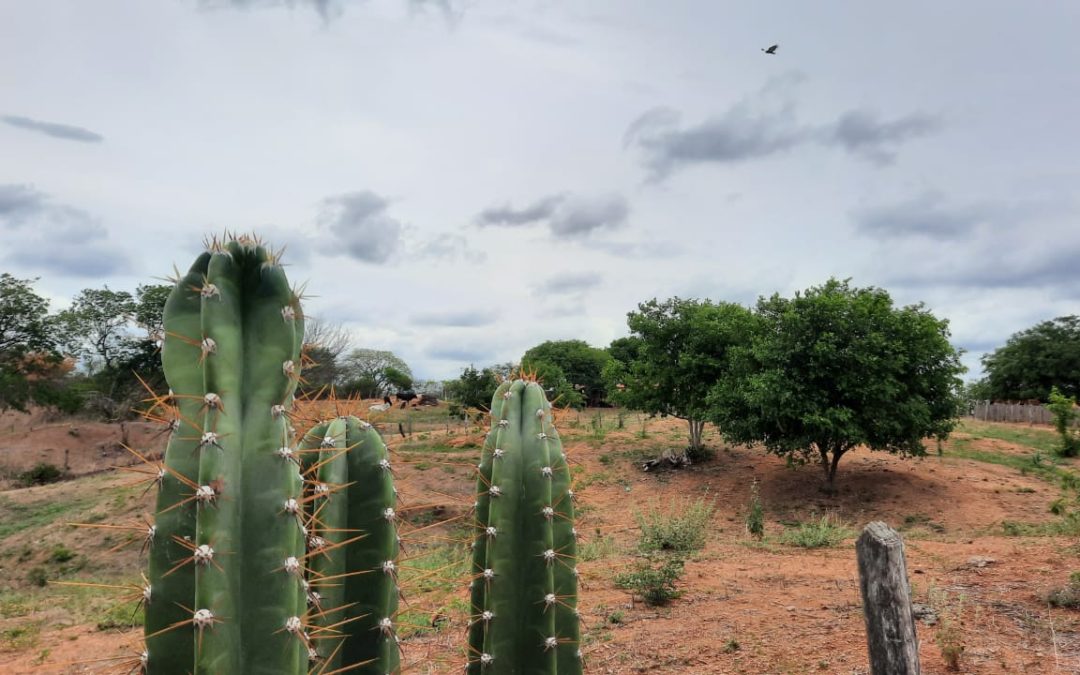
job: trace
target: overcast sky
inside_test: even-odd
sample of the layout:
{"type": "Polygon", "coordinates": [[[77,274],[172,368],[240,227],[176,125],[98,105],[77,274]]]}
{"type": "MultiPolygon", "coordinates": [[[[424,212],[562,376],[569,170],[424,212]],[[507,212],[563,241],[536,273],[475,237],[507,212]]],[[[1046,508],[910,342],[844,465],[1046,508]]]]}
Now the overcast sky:
{"type": "Polygon", "coordinates": [[[463,366],[518,359],[525,349],[546,339],[581,338],[601,347],[626,332],[625,314],[645,299],[675,295],[751,303],[761,294],[790,293],[836,276],[888,289],[899,303],[924,302],[950,323],[969,367],[1018,329],[1080,309],[1080,2],[1065,1],[829,2],[402,0],[0,0],[0,269],[38,282],[57,310],[85,286],[128,290],[191,264],[205,235],[225,230],[253,231],[286,248],[290,279],[308,284],[307,312],[351,328],[358,346],[393,350],[423,378],[455,377],[463,366]]]}

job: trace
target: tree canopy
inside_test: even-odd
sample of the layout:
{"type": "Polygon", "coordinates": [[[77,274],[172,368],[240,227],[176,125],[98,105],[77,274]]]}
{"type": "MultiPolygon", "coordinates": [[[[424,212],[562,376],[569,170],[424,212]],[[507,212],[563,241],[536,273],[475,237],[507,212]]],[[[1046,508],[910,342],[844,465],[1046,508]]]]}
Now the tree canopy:
{"type": "Polygon", "coordinates": [[[464,369],[460,377],[445,384],[444,395],[448,398],[467,408],[475,408],[487,411],[490,407],[492,398],[499,383],[499,377],[495,370],[491,368],[478,369],[471,365],[464,369]]]}
{"type": "Polygon", "coordinates": [[[387,368],[393,368],[391,374],[396,377],[403,375],[411,380],[412,372],[408,365],[391,351],[387,351],[363,348],[356,348],[340,359],[340,378],[347,393],[357,394],[364,398],[373,398],[389,393],[392,383],[387,374],[387,368]]]}
{"type": "Polygon", "coordinates": [[[753,325],[753,317],[749,309],[736,304],[674,297],[663,302],[655,299],[639,304],[638,311],[629,313],[627,321],[632,340],[620,344],[631,348],[620,351],[629,362],[613,359],[606,368],[605,375],[616,402],[632,409],[687,420],[690,430],[690,450],[697,451],[703,447],[702,431],[710,412],[709,393],[718,382],[725,381],[730,370],[730,351],[748,341],[753,325]]]}
{"type": "Polygon", "coordinates": [[[958,351],[949,342],[948,321],[937,319],[920,305],[895,308],[888,292],[875,288],[854,288],[846,281],[832,280],[789,298],[759,298],[755,314],[759,325],[747,347],[733,351],[733,377],[727,385],[715,387],[709,399],[713,405],[712,417],[731,441],[762,444],[769,451],[797,462],[818,458],[831,491],[840,457],[856,446],[910,455],[923,454],[922,440],[928,437],[944,438],[954,427],[962,372],[958,351]]]}
{"type": "MultiPolygon", "coordinates": [[[[557,367],[569,385],[578,385],[587,405],[594,406],[604,401],[606,390],[603,377],[603,369],[611,358],[606,350],[590,346],[584,340],[560,340],[543,342],[526,351],[521,360],[522,367],[527,370],[538,370],[542,362],[557,367]]],[[[567,389],[561,382],[555,387],[561,390],[567,389]]],[[[550,375],[556,375],[555,371],[549,370],[550,375]]]]}
{"type": "Polygon", "coordinates": [[[53,379],[62,362],[55,350],[56,342],[55,327],[48,313],[48,301],[33,291],[33,279],[18,279],[4,272],[0,277],[0,411],[10,408],[24,410],[28,402],[37,398],[45,381],[53,379]]]}
{"type": "Polygon", "coordinates": [[[48,315],[48,300],[34,292],[33,287],[34,279],[19,280],[6,272],[0,275],[0,358],[36,351],[53,351],[57,342],[55,332],[48,315]]]}
{"type": "Polygon", "coordinates": [[[101,289],[84,289],[73,300],[69,308],[59,313],[57,320],[60,326],[65,348],[73,355],[84,359],[91,369],[112,370],[123,360],[131,355],[136,347],[128,329],[129,323],[135,316],[138,305],[130,293],[123,291],[112,291],[107,286],[101,289]]]}
{"type": "Polygon", "coordinates": [[[1056,387],[1065,397],[1080,397],[1080,317],[1069,315],[1045,321],[1011,336],[1005,345],[984,356],[982,362],[986,374],[987,392],[990,398],[998,400],[1023,400],[1036,399],[1047,402],[1051,390],[1056,387]]]}

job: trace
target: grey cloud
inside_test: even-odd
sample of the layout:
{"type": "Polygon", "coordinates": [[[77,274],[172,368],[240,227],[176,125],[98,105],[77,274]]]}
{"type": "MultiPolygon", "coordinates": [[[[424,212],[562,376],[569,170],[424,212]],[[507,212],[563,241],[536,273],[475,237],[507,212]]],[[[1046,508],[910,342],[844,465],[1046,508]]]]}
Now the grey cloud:
{"type": "Polygon", "coordinates": [[[990,219],[992,210],[984,205],[969,205],[965,206],[947,205],[941,193],[930,191],[913,198],[893,204],[861,209],[853,215],[858,230],[864,234],[889,238],[921,235],[940,240],[955,239],[971,233],[976,227],[990,219]]]}
{"type": "Polygon", "coordinates": [[[478,264],[483,262],[488,258],[484,252],[470,248],[465,237],[457,234],[447,233],[441,233],[415,247],[416,256],[452,261],[463,260],[470,263],[478,264]]]}
{"type": "Polygon", "coordinates": [[[597,230],[619,228],[624,224],[629,214],[629,204],[623,196],[616,194],[585,196],[569,194],[548,195],[523,208],[516,209],[509,205],[489,208],[480,213],[474,221],[480,226],[517,227],[545,223],[553,235],[560,238],[575,238],[584,237],[597,230]]]}
{"type": "Polygon", "coordinates": [[[359,191],[329,197],[323,200],[317,220],[318,226],[332,236],[334,242],[346,254],[358,261],[375,264],[385,263],[401,249],[402,235],[402,224],[387,213],[388,201],[370,191],[359,191]]]}
{"type": "Polygon", "coordinates": [[[625,198],[620,195],[608,195],[596,197],[568,197],[548,222],[553,234],[560,237],[575,237],[587,235],[595,230],[619,228],[625,222],[629,214],[629,207],[625,198]]]}
{"type": "Polygon", "coordinates": [[[410,318],[410,324],[422,326],[461,327],[475,327],[489,325],[495,322],[498,317],[496,313],[488,310],[456,310],[458,311],[434,312],[424,313],[415,315],[410,318]]]}
{"type": "Polygon", "coordinates": [[[25,130],[44,134],[56,138],[81,142],[94,143],[102,142],[105,137],[81,127],[76,126],[42,121],[22,116],[5,115],[0,116],[0,120],[11,126],[25,130]]]}
{"type": "Polygon", "coordinates": [[[25,219],[39,213],[44,207],[45,195],[28,185],[10,184],[0,185],[0,223],[10,227],[21,224],[25,219]]]}
{"type": "Polygon", "coordinates": [[[684,126],[680,112],[669,108],[656,108],[646,112],[630,124],[624,136],[624,147],[635,147],[641,152],[651,180],[662,180],[678,169],[704,163],[732,164],[768,157],[815,143],[842,149],[848,153],[880,165],[890,163],[895,157],[897,147],[907,141],[930,134],[942,127],[939,118],[922,113],[913,113],[891,120],[882,120],[872,111],[857,109],[844,112],[835,121],[818,124],[803,124],[798,120],[795,103],[789,97],[784,101],[779,85],[790,86],[798,80],[788,80],[769,82],[760,92],[731,106],[727,111],[694,125],[684,126]]]}
{"type": "Polygon", "coordinates": [[[904,271],[890,276],[890,282],[915,288],[930,288],[935,286],[992,289],[1042,288],[1069,288],[1080,291],[1080,275],[1077,271],[1076,261],[1080,258],[1080,241],[1044,246],[1037,250],[1024,250],[1012,245],[1002,245],[992,242],[974,250],[968,245],[961,251],[953,251],[948,264],[935,264],[912,268],[906,266],[904,271]]]}
{"type": "Polygon", "coordinates": [[[878,164],[889,164],[895,159],[895,147],[903,142],[930,134],[940,129],[941,121],[938,117],[920,113],[914,113],[889,121],[881,121],[875,113],[865,110],[854,110],[843,114],[832,127],[824,130],[823,142],[830,145],[838,145],[850,153],[858,155],[878,164]]]}
{"type": "Polygon", "coordinates": [[[675,111],[668,109],[657,109],[647,112],[632,123],[624,138],[624,145],[637,145],[644,152],[646,165],[655,180],[665,177],[677,168],[698,163],[734,163],[767,156],[788,150],[808,140],[812,135],[812,130],[800,127],[795,117],[793,106],[788,105],[775,112],[760,112],[752,110],[747,104],[741,102],[722,115],[711,118],[697,125],[685,128],[681,126],[681,116],[675,111]]]}
{"type": "Polygon", "coordinates": [[[126,265],[126,256],[108,243],[106,230],[97,219],[85,211],[63,204],[57,203],[47,194],[27,185],[6,184],[0,186],[0,227],[8,252],[4,259],[8,263],[21,267],[49,271],[61,276],[88,277],[110,274],[126,265]]]}
{"type": "Polygon", "coordinates": [[[595,273],[584,272],[575,274],[568,274],[550,278],[537,287],[537,292],[543,295],[556,295],[582,292],[599,286],[602,281],[602,275],[595,273]]]}
{"type": "Polygon", "coordinates": [[[558,207],[565,199],[565,195],[550,195],[542,198],[532,204],[521,209],[516,209],[508,204],[486,209],[477,216],[476,223],[481,226],[496,226],[509,227],[529,225],[546,220],[552,217],[558,207]]]}

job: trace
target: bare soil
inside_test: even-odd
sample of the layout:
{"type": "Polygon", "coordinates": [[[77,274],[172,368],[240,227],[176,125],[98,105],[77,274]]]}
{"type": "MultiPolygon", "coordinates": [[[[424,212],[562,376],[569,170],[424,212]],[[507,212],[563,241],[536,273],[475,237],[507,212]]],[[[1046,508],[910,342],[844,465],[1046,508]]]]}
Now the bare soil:
{"type": "MultiPolygon", "coordinates": [[[[615,412],[602,411],[606,433],[592,430],[597,411],[566,414],[559,427],[575,470],[582,516],[578,528],[586,542],[611,537],[611,550],[596,559],[580,562],[586,658],[589,673],[868,673],[853,537],[867,521],[881,520],[903,531],[914,598],[960,620],[960,672],[972,673],[1080,673],[1080,611],[1047,607],[1045,597],[1080,567],[1080,550],[1074,537],[1004,535],[1002,520],[1038,525],[1058,521],[1047,506],[1063,494],[1060,487],[1033,473],[959,457],[953,448],[1027,458],[1033,447],[986,437],[986,429],[1027,426],[968,423],[945,444],[942,456],[907,459],[860,450],[842,458],[835,496],[820,492],[821,472],[815,465],[795,469],[757,449],[727,447],[711,429],[706,442],[717,451],[715,459],[676,471],[641,473],[638,461],[684,444],[685,428],[673,420],[649,420],[645,439],[636,415],[627,415],[625,429],[615,429],[615,412]],[[690,557],[679,586],[683,594],[666,606],[650,607],[615,586],[612,577],[634,563],[638,533],[634,513],[653,508],[670,509],[700,497],[716,504],[706,548],[690,557]],[[779,543],[784,529],[827,513],[847,523],[853,534],[838,547],[809,550],[779,543]],[[751,483],[757,480],[766,510],[766,539],[760,543],[747,536],[744,524],[751,483]]],[[[36,566],[54,571],[53,553],[58,543],[74,551],[84,567],[57,574],[62,579],[139,579],[138,530],[110,532],[64,527],[69,518],[135,524],[152,508],[128,473],[109,472],[52,485],[0,491],[0,507],[42,521],[20,529],[18,520],[0,520],[0,673],[128,672],[142,631],[113,629],[94,620],[97,600],[72,600],[74,589],[50,585],[41,589],[26,580],[26,570],[36,566]],[[70,504],[69,512],[51,519],[41,517],[43,508],[70,504]]],[[[414,434],[405,440],[396,431],[403,412],[388,411],[379,420],[396,455],[395,468],[404,512],[411,514],[402,534],[413,555],[436,546],[462,546],[460,525],[468,523],[481,430],[445,424],[445,407],[414,418],[414,434]]],[[[26,467],[67,455],[72,473],[93,473],[123,455],[102,448],[117,443],[119,429],[84,422],[17,420],[0,416],[0,445],[8,467],[26,467]]],[[[411,617],[440,619],[440,630],[418,631],[403,641],[407,673],[458,673],[463,661],[467,578],[458,578],[438,587],[406,587],[411,617]]],[[[923,673],[947,673],[935,635],[941,626],[917,622],[923,673]]],[[[147,425],[134,442],[158,448],[157,428],[147,425]]],[[[356,404],[362,417],[374,401],[356,404]]]]}

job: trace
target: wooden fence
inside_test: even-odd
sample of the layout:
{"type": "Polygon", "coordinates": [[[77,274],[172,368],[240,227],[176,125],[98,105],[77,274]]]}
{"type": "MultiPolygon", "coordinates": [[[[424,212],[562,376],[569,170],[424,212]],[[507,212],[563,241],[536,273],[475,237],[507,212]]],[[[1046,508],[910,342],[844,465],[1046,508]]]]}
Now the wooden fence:
{"type": "Polygon", "coordinates": [[[969,416],[983,421],[1006,422],[1015,422],[1031,424],[1053,424],[1053,417],[1050,411],[1045,405],[1014,403],[994,403],[987,401],[978,401],[971,404],[967,412],[969,416]]]}

